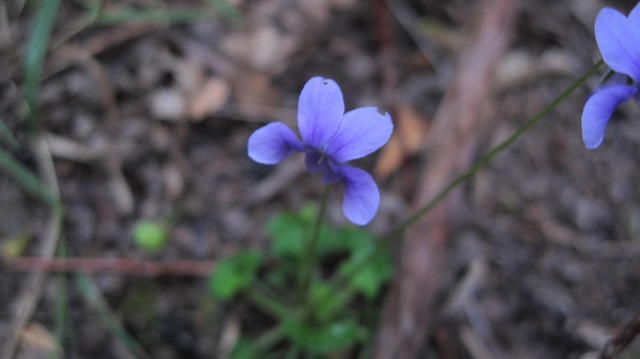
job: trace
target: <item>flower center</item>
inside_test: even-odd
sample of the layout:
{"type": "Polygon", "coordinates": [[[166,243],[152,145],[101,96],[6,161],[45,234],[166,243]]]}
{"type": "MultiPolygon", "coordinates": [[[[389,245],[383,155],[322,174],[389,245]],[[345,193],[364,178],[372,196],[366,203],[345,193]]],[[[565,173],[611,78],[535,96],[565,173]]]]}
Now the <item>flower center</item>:
{"type": "Polygon", "coordinates": [[[308,170],[313,173],[322,173],[325,183],[332,183],[337,181],[340,177],[336,170],[336,164],[331,157],[316,148],[309,147],[304,150],[305,154],[305,163],[308,170]]]}

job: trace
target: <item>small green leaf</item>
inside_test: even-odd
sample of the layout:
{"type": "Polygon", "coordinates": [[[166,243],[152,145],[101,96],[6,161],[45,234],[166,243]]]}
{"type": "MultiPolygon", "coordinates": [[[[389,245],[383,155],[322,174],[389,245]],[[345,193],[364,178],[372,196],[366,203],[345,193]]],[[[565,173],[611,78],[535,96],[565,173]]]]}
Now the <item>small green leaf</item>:
{"type": "Polygon", "coordinates": [[[230,355],[230,359],[260,359],[260,354],[253,344],[251,340],[243,337],[236,343],[230,355]]]}
{"type": "Polygon", "coordinates": [[[280,257],[298,257],[302,256],[307,238],[310,233],[311,224],[299,215],[295,213],[286,212],[274,215],[266,224],[266,232],[272,239],[272,244],[271,248],[274,255],[280,257]]]}
{"type": "Polygon", "coordinates": [[[152,252],[157,252],[165,247],[167,240],[167,233],[166,229],[162,224],[149,220],[142,220],[135,225],[133,229],[133,238],[135,243],[143,249],[152,252]]]}
{"type": "Polygon", "coordinates": [[[252,282],[261,263],[263,258],[261,252],[250,250],[237,253],[236,254],[221,261],[217,266],[209,279],[209,287],[212,294],[221,299],[228,299],[232,297],[240,291],[248,287],[252,282]]]}
{"type": "Polygon", "coordinates": [[[13,258],[21,256],[27,246],[27,245],[33,236],[33,234],[27,231],[25,231],[9,237],[5,239],[0,247],[0,256],[4,258],[13,258]]]}
{"type": "MultiPolygon", "coordinates": [[[[266,233],[272,240],[272,250],[274,255],[278,257],[284,257],[299,258],[303,257],[307,242],[310,240],[311,232],[314,224],[317,211],[313,205],[307,204],[298,212],[285,212],[276,214],[268,220],[266,227],[266,233]]],[[[340,231],[325,224],[321,228],[318,246],[318,253],[321,255],[343,251],[347,250],[347,244],[342,237],[340,231]]]]}
{"type": "Polygon", "coordinates": [[[375,256],[360,270],[351,278],[351,284],[364,294],[368,299],[372,299],[376,297],[382,285],[388,281],[391,277],[393,268],[390,259],[385,255],[380,254],[375,256]]]}
{"type": "Polygon", "coordinates": [[[343,240],[348,244],[351,252],[350,257],[340,266],[339,273],[343,274],[350,273],[356,268],[355,274],[351,276],[350,281],[351,285],[368,298],[373,299],[378,293],[382,285],[388,281],[391,277],[393,269],[392,261],[388,252],[377,248],[376,238],[366,231],[356,228],[345,228],[342,233],[343,240]],[[375,255],[369,258],[371,251],[378,251],[375,255]],[[364,264],[363,260],[368,260],[364,264]]]}
{"type": "Polygon", "coordinates": [[[333,288],[325,282],[315,281],[312,284],[310,292],[310,304],[314,311],[315,316],[321,320],[325,320],[331,317],[336,311],[336,306],[330,306],[327,304],[332,303],[332,298],[336,295],[333,291],[333,288]]]}
{"type": "Polygon", "coordinates": [[[292,319],[284,323],[285,333],[292,342],[306,352],[314,355],[327,354],[345,348],[350,345],[363,340],[368,332],[353,319],[343,319],[322,325],[313,326],[298,320],[292,319]]]}

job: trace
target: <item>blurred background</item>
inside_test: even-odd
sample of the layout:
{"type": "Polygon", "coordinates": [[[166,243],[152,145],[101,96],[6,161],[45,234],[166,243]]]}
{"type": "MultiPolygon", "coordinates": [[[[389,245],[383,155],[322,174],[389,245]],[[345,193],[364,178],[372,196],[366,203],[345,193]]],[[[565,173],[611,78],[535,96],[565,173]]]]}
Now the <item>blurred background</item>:
{"type": "MultiPolygon", "coordinates": [[[[264,318],[252,316],[242,301],[219,303],[208,294],[207,277],[218,259],[245,248],[265,248],[264,222],[275,212],[297,209],[319,197],[322,181],[305,171],[303,160],[295,156],[276,166],[257,165],[246,156],[246,139],[258,126],[275,120],[295,126],[297,97],[306,80],[317,75],[337,80],[344,92],[346,107],[377,106],[392,113],[396,129],[393,139],[380,152],[356,164],[374,173],[383,197],[377,216],[367,229],[380,235],[409,214],[419,201],[431,198],[441,182],[454,177],[550,102],[600,58],[593,35],[593,21],[602,6],[612,6],[627,14],[636,1],[405,0],[61,0],[56,9],[49,0],[10,0],[0,2],[0,256],[0,335],[3,358],[47,358],[60,354],[57,343],[62,343],[65,358],[226,358],[242,334],[264,327],[264,318]],[[61,215],[55,208],[45,187],[59,193],[64,211],[61,215]],[[55,262],[54,257],[79,258],[73,262],[55,262]]],[[[335,354],[332,358],[594,358],[616,329],[637,314],[640,302],[640,199],[638,189],[640,125],[636,103],[624,103],[610,123],[604,144],[596,151],[586,151],[581,140],[580,116],[585,99],[598,84],[602,70],[454,194],[437,226],[447,228],[442,242],[421,254],[425,267],[403,260],[409,246],[398,236],[391,244],[398,271],[370,311],[373,325],[367,343],[335,354]],[[431,288],[402,310],[394,311],[393,295],[414,297],[402,287],[431,288]],[[403,315],[419,323],[409,333],[389,331],[403,315]]],[[[345,224],[338,195],[327,208],[331,223],[345,224]]],[[[624,355],[640,357],[640,349],[631,346],[624,355]]],[[[417,241],[411,232],[404,241],[417,241]]]]}

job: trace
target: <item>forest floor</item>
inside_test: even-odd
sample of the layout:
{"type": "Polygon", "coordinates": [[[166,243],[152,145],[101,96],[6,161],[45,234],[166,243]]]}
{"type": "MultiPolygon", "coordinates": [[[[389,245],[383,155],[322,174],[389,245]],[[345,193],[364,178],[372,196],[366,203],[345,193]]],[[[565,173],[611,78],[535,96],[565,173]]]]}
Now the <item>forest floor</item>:
{"type": "MultiPolygon", "coordinates": [[[[373,104],[392,112],[402,146],[389,146],[359,164],[374,173],[381,190],[382,206],[368,230],[381,234],[410,212],[423,168],[429,164],[429,126],[456,68],[458,57],[473,29],[474,10],[482,1],[387,1],[381,9],[371,5],[378,1],[334,0],[235,0],[237,13],[228,9],[197,19],[107,21],[99,24],[88,23],[85,1],[63,0],[60,7],[42,77],[39,110],[65,212],[60,237],[68,256],[83,258],[133,258],[140,261],[188,261],[193,275],[142,276],[122,268],[75,279],[85,291],[53,274],[45,280],[33,314],[19,334],[18,358],[38,357],[51,350],[61,289],[68,295],[68,358],[124,358],[132,354],[107,318],[117,318],[131,337],[151,358],[209,358],[224,355],[240,330],[243,305],[219,306],[207,295],[206,266],[239,249],[265,247],[264,222],[275,212],[296,209],[320,197],[321,180],[306,172],[300,157],[290,158],[278,167],[255,164],[246,155],[247,138],[258,126],[275,120],[295,124],[297,96],[308,78],[318,75],[337,80],[343,90],[347,109],[373,104]],[[148,253],[134,243],[130,234],[137,220],[171,218],[170,241],[159,253],[148,253]]],[[[463,204],[451,234],[441,283],[423,352],[429,358],[592,358],[619,327],[638,314],[640,291],[640,195],[640,123],[636,104],[623,104],[610,123],[604,144],[594,152],[583,148],[579,118],[586,98],[599,82],[597,75],[463,187],[463,204]]],[[[509,47],[489,85],[494,127],[480,136],[476,158],[497,144],[559,94],[599,58],[592,25],[601,6],[612,6],[626,13],[635,1],[519,1],[509,47]]],[[[33,271],[10,266],[17,258],[36,255],[47,237],[50,214],[45,204],[24,191],[14,179],[0,172],[0,254],[6,259],[0,275],[0,337],[7,346],[21,299],[21,290],[33,271]]],[[[15,2],[0,2],[0,117],[20,144],[3,147],[34,172],[41,163],[32,145],[26,118],[22,57],[34,20],[33,11],[15,2]]],[[[158,0],[103,1],[107,9],[157,6],[158,0]]],[[[345,225],[338,198],[329,203],[328,214],[331,222],[345,225]]],[[[206,1],[168,1],[169,7],[209,8],[206,1]]],[[[627,349],[628,358],[640,356],[640,346],[627,349]]]]}

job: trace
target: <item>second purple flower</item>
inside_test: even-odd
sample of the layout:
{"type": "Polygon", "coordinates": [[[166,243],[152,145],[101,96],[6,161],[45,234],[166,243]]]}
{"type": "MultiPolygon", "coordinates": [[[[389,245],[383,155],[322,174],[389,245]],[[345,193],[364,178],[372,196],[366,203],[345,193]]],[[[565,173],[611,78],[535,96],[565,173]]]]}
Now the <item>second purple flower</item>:
{"type": "Polygon", "coordinates": [[[584,144],[589,150],[599,147],[603,140],[607,123],[619,104],[633,97],[638,98],[638,90],[640,83],[640,2],[632,10],[628,17],[613,8],[603,8],[599,13],[596,19],[595,26],[596,41],[605,63],[616,73],[605,85],[601,87],[587,100],[582,113],[582,132],[584,144]]]}

